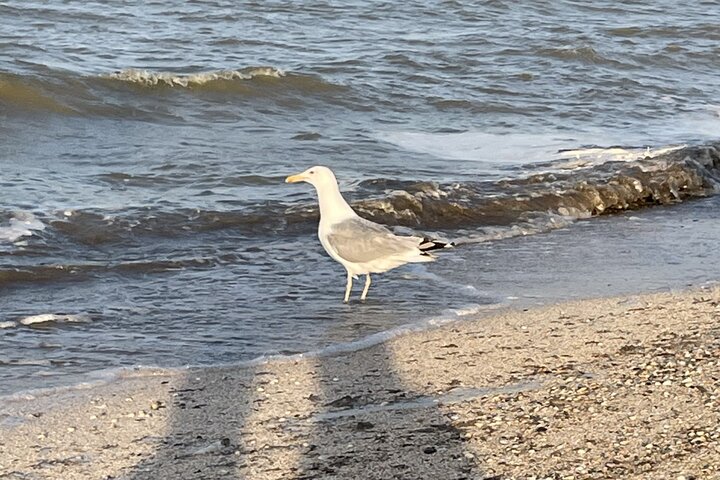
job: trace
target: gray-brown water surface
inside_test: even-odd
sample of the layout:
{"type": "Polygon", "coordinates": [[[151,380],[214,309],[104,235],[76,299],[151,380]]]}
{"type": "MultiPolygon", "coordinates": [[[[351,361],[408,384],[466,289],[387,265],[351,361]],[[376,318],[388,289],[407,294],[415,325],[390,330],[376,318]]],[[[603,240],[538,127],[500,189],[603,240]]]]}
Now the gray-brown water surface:
{"type": "Polygon", "coordinates": [[[292,2],[10,2],[0,4],[0,371],[0,393],[74,383],[87,372],[139,365],[178,366],[246,361],[264,354],[301,352],[350,341],[415,321],[444,318],[516,298],[550,299],[697,284],[717,278],[718,262],[706,254],[716,243],[719,132],[720,8],[716,2],[596,2],[563,1],[542,5],[519,2],[358,2],[299,4],[292,2]],[[283,177],[316,164],[330,165],[362,215],[400,228],[455,239],[460,246],[433,265],[399,269],[378,278],[367,304],[341,305],[344,271],[325,256],[315,237],[317,216],[312,189],[282,184],[283,177]],[[635,209],[634,214],[592,217],[635,209]]]}

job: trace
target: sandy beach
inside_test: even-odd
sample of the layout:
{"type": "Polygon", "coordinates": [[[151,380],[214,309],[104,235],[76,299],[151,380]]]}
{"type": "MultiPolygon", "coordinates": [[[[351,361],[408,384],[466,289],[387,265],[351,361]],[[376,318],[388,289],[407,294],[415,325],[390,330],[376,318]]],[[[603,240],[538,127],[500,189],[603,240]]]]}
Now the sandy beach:
{"type": "Polygon", "coordinates": [[[411,333],[360,351],[289,361],[272,361],[249,368],[213,368],[127,378],[105,386],[3,405],[0,441],[0,479],[483,479],[720,479],[720,287],[679,292],[581,301],[525,310],[508,310],[427,331],[411,333]]]}
{"type": "Polygon", "coordinates": [[[717,2],[533,2],[418,2],[46,1],[0,0],[0,308],[0,480],[409,480],[720,479],[720,227],[720,65],[717,2]],[[344,304],[348,274],[359,276],[344,304]]]}

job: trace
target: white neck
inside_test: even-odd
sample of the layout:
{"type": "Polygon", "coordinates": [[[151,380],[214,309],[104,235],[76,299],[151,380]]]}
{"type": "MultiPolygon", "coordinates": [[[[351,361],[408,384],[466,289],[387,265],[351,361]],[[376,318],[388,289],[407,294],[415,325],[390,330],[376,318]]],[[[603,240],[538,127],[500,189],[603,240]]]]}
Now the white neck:
{"type": "Polygon", "coordinates": [[[326,183],[322,188],[316,187],[321,217],[321,222],[331,224],[337,223],[346,219],[351,218],[357,215],[345,200],[342,195],[337,184],[327,185],[326,183]]]}

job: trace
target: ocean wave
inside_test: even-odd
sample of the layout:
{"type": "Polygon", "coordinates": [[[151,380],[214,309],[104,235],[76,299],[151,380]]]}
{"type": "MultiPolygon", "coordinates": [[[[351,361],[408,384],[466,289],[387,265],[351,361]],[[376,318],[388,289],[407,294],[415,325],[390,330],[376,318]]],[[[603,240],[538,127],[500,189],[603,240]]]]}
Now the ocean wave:
{"type": "Polygon", "coordinates": [[[307,96],[315,98],[340,100],[336,94],[348,90],[345,86],[333,83],[318,76],[286,71],[272,66],[260,66],[231,70],[216,70],[192,73],[159,72],[136,69],[127,69],[91,78],[90,82],[105,85],[109,82],[115,88],[117,84],[135,87],[135,94],[149,93],[157,89],[176,89],[200,94],[204,92],[228,95],[239,98],[253,98],[300,97],[307,96]]]}
{"type": "Polygon", "coordinates": [[[21,366],[39,366],[44,367],[52,365],[51,361],[46,359],[8,359],[0,358],[0,366],[14,366],[16,367],[21,366]]]}
{"type": "Polygon", "coordinates": [[[535,53],[541,57],[547,57],[559,60],[592,64],[609,65],[620,67],[626,66],[626,64],[603,55],[590,46],[582,46],[578,47],[542,48],[536,50],[535,53]]]}
{"type": "Polygon", "coordinates": [[[0,287],[16,284],[47,282],[55,281],[64,278],[76,280],[84,277],[85,269],[79,269],[73,266],[63,265],[41,265],[39,266],[34,266],[7,268],[0,269],[0,287]]]}
{"type": "Polygon", "coordinates": [[[52,92],[49,91],[41,81],[31,78],[25,78],[17,75],[0,72],[0,105],[9,110],[43,111],[60,114],[74,114],[75,110],[54,97],[52,92]]]}
{"type": "Polygon", "coordinates": [[[127,210],[113,213],[88,210],[73,210],[69,216],[63,213],[62,217],[50,222],[51,229],[66,239],[82,245],[101,245],[135,241],[149,236],[160,237],[171,237],[226,230],[235,230],[238,235],[254,235],[259,234],[291,232],[305,229],[309,220],[314,218],[314,211],[301,208],[286,216],[287,205],[279,202],[268,202],[264,205],[236,211],[224,211],[193,209],[158,210],[147,208],[127,210]]]}
{"type": "Polygon", "coordinates": [[[45,112],[62,115],[125,118],[136,120],[155,120],[176,121],[183,116],[186,100],[178,98],[178,104],[173,104],[172,98],[163,97],[161,104],[156,97],[157,90],[173,90],[185,92],[195,95],[210,94],[214,96],[223,95],[226,100],[261,99],[280,102],[284,108],[288,108],[287,98],[300,99],[299,105],[304,105],[302,99],[306,97],[336,102],[346,102],[345,97],[337,94],[348,90],[344,86],[332,83],[318,76],[286,72],[276,67],[260,66],[237,69],[215,70],[193,73],[158,72],[140,69],[127,69],[95,75],[83,75],[75,73],[48,69],[43,75],[24,75],[0,72],[0,106],[10,112],[30,113],[45,112]]]}
{"type": "Polygon", "coordinates": [[[10,268],[0,268],[0,287],[6,287],[16,285],[50,282],[72,282],[83,281],[94,276],[100,276],[110,273],[129,275],[143,275],[191,269],[211,268],[221,263],[236,262],[242,260],[242,255],[224,254],[221,259],[216,257],[200,258],[190,258],[139,260],[128,260],[109,263],[100,262],[73,263],[49,265],[38,265],[10,268]]]}
{"type": "Polygon", "coordinates": [[[7,224],[0,225],[0,242],[5,242],[14,243],[23,237],[35,235],[35,232],[44,230],[46,226],[31,212],[15,212],[9,220],[7,224]]]}
{"type": "Polygon", "coordinates": [[[19,320],[19,323],[26,326],[36,325],[45,325],[63,323],[87,323],[91,322],[91,317],[87,314],[39,314],[25,317],[19,320]]]}
{"type": "Polygon", "coordinates": [[[542,172],[496,182],[460,183],[448,185],[409,184],[383,198],[364,200],[355,204],[356,209],[367,217],[385,223],[445,229],[451,229],[490,225],[515,225],[539,214],[554,214],[579,218],[678,202],[688,199],[717,193],[720,182],[720,143],[706,146],[687,147],[632,161],[609,161],[584,169],[576,169],[566,172],[542,172]]]}
{"type": "MultiPolygon", "coordinates": [[[[717,193],[720,182],[720,143],[693,147],[670,147],[646,151],[644,156],[621,149],[608,156],[599,155],[592,149],[572,151],[570,157],[528,167],[526,174],[498,180],[480,180],[441,184],[424,181],[409,181],[381,178],[361,182],[351,194],[364,197],[351,203],[362,216],[389,225],[408,228],[422,233],[430,231],[490,240],[537,233],[565,226],[577,219],[657,205],[666,205],[717,193]]],[[[69,241],[79,245],[138,244],[149,238],[172,238],[225,231],[236,237],[250,239],[264,237],[277,238],[313,232],[319,213],[315,204],[268,201],[259,204],[228,211],[147,207],[113,211],[79,210],[58,213],[53,220],[43,219],[49,228],[43,235],[43,242],[60,241],[66,249],[69,241]]],[[[146,271],[162,271],[189,267],[200,268],[213,259],[175,259],[171,262],[119,265],[79,265],[67,267],[45,266],[32,269],[0,270],[0,282],[39,281],[61,277],[78,278],[99,269],[120,269],[146,271]]]]}
{"type": "Polygon", "coordinates": [[[238,70],[225,70],[204,72],[189,74],[180,74],[168,72],[155,72],[139,69],[127,69],[101,76],[105,78],[146,86],[161,86],[190,88],[199,87],[212,82],[230,82],[238,80],[251,80],[258,77],[265,77],[280,78],[286,76],[286,72],[274,67],[250,67],[238,70]]]}

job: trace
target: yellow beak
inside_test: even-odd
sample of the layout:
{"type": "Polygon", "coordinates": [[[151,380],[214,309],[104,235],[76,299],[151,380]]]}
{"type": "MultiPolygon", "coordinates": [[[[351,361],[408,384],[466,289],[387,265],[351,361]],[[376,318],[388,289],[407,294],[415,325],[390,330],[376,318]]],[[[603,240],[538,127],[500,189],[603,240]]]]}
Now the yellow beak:
{"type": "Polygon", "coordinates": [[[302,175],[304,174],[295,174],[297,175],[288,176],[285,180],[286,183],[295,183],[303,181],[305,181],[305,176],[302,175]]]}

